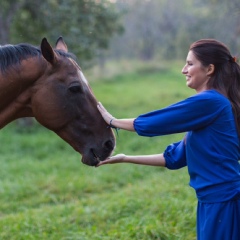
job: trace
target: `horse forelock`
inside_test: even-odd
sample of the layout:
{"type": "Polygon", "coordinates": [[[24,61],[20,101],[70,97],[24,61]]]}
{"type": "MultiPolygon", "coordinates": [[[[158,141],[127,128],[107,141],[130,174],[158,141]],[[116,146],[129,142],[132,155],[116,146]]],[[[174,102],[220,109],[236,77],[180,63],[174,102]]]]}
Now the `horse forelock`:
{"type": "Polygon", "coordinates": [[[65,52],[61,50],[54,49],[55,53],[56,52],[61,56],[69,58],[74,60],[75,61],[76,61],[76,57],[73,53],[67,52],[65,52]]]}

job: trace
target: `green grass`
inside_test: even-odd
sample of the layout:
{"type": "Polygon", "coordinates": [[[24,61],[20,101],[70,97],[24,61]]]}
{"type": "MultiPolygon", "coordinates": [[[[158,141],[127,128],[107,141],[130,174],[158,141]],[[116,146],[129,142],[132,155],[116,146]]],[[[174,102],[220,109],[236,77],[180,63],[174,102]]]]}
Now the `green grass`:
{"type": "MultiPolygon", "coordinates": [[[[141,240],[155,239],[168,240],[195,240],[195,212],[196,204],[195,193],[188,185],[189,178],[186,169],[172,171],[162,168],[126,164],[110,165],[94,168],[83,165],[80,161],[80,156],[73,149],[51,132],[36,124],[30,132],[19,131],[14,122],[0,131],[0,139],[1,144],[0,153],[0,240],[23,240],[34,239],[49,240],[141,240]]],[[[160,108],[193,94],[185,85],[185,78],[178,73],[177,69],[167,65],[163,67],[149,65],[125,73],[119,74],[92,81],[91,86],[96,96],[114,116],[121,118],[134,117],[147,111],[160,108]]],[[[115,153],[123,152],[127,154],[148,154],[162,152],[167,145],[182,138],[182,134],[151,138],[140,137],[133,133],[120,130],[115,153]]]]}

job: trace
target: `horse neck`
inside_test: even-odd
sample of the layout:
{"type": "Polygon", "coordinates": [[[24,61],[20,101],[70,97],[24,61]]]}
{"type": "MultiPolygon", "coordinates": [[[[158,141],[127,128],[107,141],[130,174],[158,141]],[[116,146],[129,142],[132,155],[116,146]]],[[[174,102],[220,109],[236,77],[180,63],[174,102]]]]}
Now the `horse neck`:
{"type": "Polygon", "coordinates": [[[35,83],[41,76],[44,72],[44,63],[37,58],[36,57],[21,61],[21,64],[8,69],[4,74],[0,74],[0,129],[12,121],[18,118],[25,117],[32,117],[31,101],[32,89],[35,83]]]}

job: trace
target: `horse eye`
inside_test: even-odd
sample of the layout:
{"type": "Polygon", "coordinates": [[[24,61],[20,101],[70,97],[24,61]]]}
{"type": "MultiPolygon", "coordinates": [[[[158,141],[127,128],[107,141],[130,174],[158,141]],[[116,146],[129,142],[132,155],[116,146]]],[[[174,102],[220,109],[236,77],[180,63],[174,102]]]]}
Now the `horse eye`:
{"type": "Polygon", "coordinates": [[[82,88],[80,84],[72,84],[71,87],[70,85],[68,89],[73,93],[78,93],[82,91],[82,88]]]}

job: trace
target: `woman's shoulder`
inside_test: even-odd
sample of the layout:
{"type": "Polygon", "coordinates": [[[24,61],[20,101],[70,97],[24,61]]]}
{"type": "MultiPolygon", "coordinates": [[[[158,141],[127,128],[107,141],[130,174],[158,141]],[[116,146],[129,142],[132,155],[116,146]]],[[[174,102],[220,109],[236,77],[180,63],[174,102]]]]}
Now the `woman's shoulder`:
{"type": "Polygon", "coordinates": [[[192,98],[196,100],[200,100],[211,103],[209,102],[215,103],[213,102],[224,104],[224,103],[228,105],[229,103],[231,106],[229,99],[225,96],[216,90],[212,89],[213,90],[206,90],[192,96],[190,99],[192,98]]]}
{"type": "Polygon", "coordinates": [[[216,112],[216,113],[223,110],[224,109],[231,109],[231,104],[229,100],[224,95],[219,92],[215,90],[205,90],[207,91],[203,91],[192,96],[185,100],[189,103],[187,104],[190,105],[193,107],[200,109],[204,109],[211,112],[212,111],[216,112]]]}

